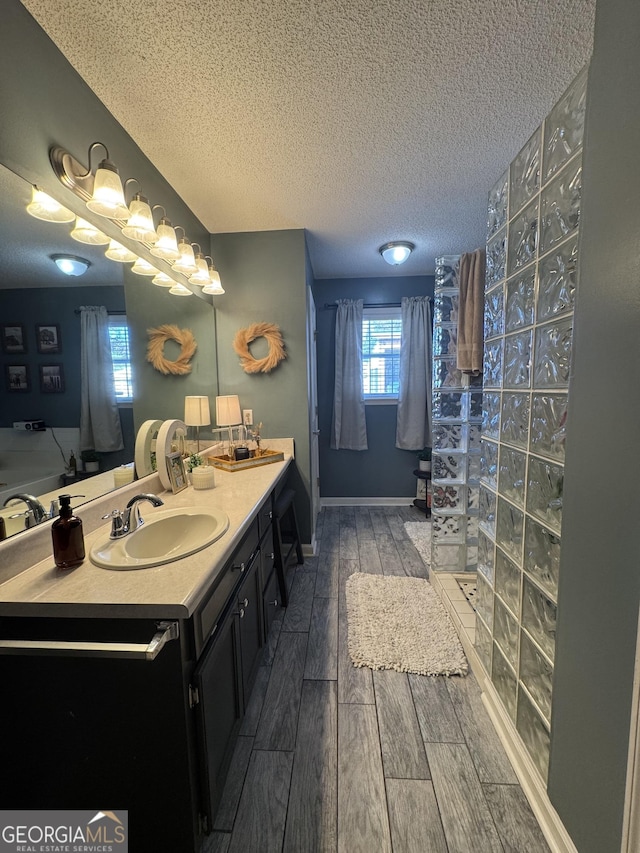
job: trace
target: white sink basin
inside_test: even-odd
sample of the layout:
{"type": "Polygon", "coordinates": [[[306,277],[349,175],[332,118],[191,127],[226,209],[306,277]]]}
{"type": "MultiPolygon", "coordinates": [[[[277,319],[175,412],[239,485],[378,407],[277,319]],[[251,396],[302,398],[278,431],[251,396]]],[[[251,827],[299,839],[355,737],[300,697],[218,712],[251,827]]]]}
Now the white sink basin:
{"type": "Polygon", "coordinates": [[[142,507],[144,524],[135,531],[119,539],[105,539],[92,546],[89,555],[91,562],[100,567],[112,569],[125,570],[147,568],[172,562],[202,550],[224,534],[229,526],[228,516],[220,510],[202,507],[182,508],[178,510],[158,510],[142,507]]]}

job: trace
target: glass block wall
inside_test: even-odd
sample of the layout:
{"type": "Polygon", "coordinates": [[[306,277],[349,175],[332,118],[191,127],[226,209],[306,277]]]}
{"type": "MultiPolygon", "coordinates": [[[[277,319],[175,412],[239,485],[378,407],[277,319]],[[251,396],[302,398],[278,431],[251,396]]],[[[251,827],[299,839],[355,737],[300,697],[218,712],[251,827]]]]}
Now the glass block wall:
{"type": "Polygon", "coordinates": [[[432,459],[432,568],[437,571],[460,572],[476,570],[478,545],[478,512],[480,465],[480,429],[482,414],[482,377],[464,376],[456,367],[459,293],[457,272],[460,256],[444,256],[436,259],[435,293],[434,304],[432,430],[433,451],[432,459]]]}
{"type": "Polygon", "coordinates": [[[548,770],[559,558],[561,545],[564,454],[580,214],[582,144],[587,72],[583,70],[492,189],[489,196],[485,314],[485,359],[479,507],[476,649],[506,709],[545,782],[548,770]]]}

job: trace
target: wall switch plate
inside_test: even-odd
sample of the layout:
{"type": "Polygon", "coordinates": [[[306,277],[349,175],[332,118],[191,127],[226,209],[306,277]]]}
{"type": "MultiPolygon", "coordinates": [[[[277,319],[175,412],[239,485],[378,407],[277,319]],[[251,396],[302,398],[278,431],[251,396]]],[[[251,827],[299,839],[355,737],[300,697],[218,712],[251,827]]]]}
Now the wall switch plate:
{"type": "Polygon", "coordinates": [[[243,409],[243,424],[246,426],[251,426],[253,423],[253,413],[252,409],[243,409]]]}

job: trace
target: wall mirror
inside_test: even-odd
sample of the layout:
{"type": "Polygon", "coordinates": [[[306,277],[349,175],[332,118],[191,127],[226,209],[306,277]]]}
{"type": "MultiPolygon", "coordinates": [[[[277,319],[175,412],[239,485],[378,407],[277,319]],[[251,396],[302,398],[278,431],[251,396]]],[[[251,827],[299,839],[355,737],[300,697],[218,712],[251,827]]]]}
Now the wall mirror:
{"type": "MultiPolygon", "coordinates": [[[[105,246],[91,246],[73,240],[69,235],[73,223],[51,223],[38,220],[26,214],[26,206],[31,199],[31,185],[0,164],[0,232],[3,236],[0,246],[0,322],[3,334],[0,358],[0,508],[9,494],[25,492],[39,496],[61,491],[82,495],[73,502],[76,506],[114,488],[113,468],[133,461],[135,436],[131,406],[119,408],[126,448],[121,452],[103,455],[99,476],[63,485],[60,480],[71,451],[80,459],[77,437],[80,414],[80,318],[76,311],[82,304],[105,304],[110,313],[126,312],[122,266],[104,257],[105,246]],[[53,254],[72,254],[86,259],[91,263],[84,276],[72,277],[60,272],[51,258],[53,254]],[[30,421],[42,419],[48,427],[45,432],[19,432],[12,427],[15,421],[30,421]]],[[[9,512],[0,510],[6,521],[7,535],[24,527],[23,519],[8,521],[9,512]]],[[[12,506],[13,513],[26,510],[26,504],[12,506]]]]}

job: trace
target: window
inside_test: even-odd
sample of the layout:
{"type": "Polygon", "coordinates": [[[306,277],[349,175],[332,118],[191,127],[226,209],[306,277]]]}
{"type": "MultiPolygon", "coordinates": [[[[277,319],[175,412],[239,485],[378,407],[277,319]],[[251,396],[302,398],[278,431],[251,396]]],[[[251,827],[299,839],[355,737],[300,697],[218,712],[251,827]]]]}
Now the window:
{"type": "Polygon", "coordinates": [[[363,358],[363,385],[365,402],[370,403],[379,402],[383,403],[396,402],[399,394],[400,353],[402,324],[400,308],[363,308],[362,334],[363,342],[362,348],[363,358]]]}
{"type": "Polygon", "coordinates": [[[125,314],[109,315],[109,334],[113,366],[113,374],[116,399],[118,403],[130,403],[133,399],[132,375],[129,342],[129,331],[125,314]]]}

